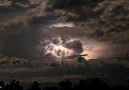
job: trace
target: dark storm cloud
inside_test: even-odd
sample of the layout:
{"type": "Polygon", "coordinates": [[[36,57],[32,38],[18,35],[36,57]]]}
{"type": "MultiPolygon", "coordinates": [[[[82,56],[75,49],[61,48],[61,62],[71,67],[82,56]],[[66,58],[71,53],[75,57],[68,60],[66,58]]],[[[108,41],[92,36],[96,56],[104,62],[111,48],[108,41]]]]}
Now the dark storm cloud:
{"type": "Polygon", "coordinates": [[[19,32],[23,32],[20,30],[24,30],[25,26],[24,28],[24,23],[21,21],[16,21],[18,22],[14,21],[14,23],[12,20],[11,22],[7,22],[3,24],[2,23],[0,30],[1,28],[0,33],[0,37],[2,37],[0,38],[5,37],[9,35],[12,35],[19,32]]]}
{"type": "MultiPolygon", "coordinates": [[[[14,8],[14,5],[11,4],[18,4],[16,3],[15,2],[15,0],[10,2],[11,6],[7,8],[10,12],[9,15],[12,11],[14,13],[14,17],[12,18],[8,18],[11,16],[8,16],[6,15],[7,13],[8,12],[4,12],[2,13],[3,15],[4,16],[4,14],[7,16],[4,17],[1,17],[5,19],[2,20],[4,21],[0,23],[0,43],[5,43],[0,45],[1,46],[0,49],[2,50],[2,54],[9,56],[24,57],[35,57],[38,53],[37,47],[40,43],[40,40],[42,40],[48,37],[50,37],[50,35],[49,33],[44,31],[44,30],[40,28],[42,27],[43,29],[46,25],[51,23],[50,20],[55,19],[52,16],[41,13],[42,10],[43,10],[40,5],[33,9],[33,8],[29,10],[26,10],[26,7],[25,9],[26,11],[24,15],[22,15],[22,19],[21,19],[17,17],[21,16],[18,12],[18,10],[22,12],[21,9],[17,8],[14,8]],[[10,7],[13,8],[15,9],[10,9],[10,7]],[[16,11],[16,14],[18,15],[15,15],[15,11],[16,11]],[[39,13],[40,13],[42,14],[40,16],[39,13]],[[6,18],[7,17],[7,20],[6,18]]],[[[38,4],[40,0],[36,1],[34,0],[30,0],[30,5],[38,5],[38,4]]],[[[20,0],[21,1],[16,1],[17,2],[23,4],[24,2],[20,0]]],[[[5,10],[3,6],[2,5],[3,10],[1,11],[5,10]]]]}
{"type": "Polygon", "coordinates": [[[83,6],[84,4],[84,6],[94,2],[95,3],[103,1],[104,0],[95,0],[97,1],[91,0],[48,0],[48,2],[51,6],[53,8],[63,8],[61,9],[65,8],[69,8],[69,7],[73,8],[77,6],[83,6]]]}
{"type": "Polygon", "coordinates": [[[22,21],[20,18],[19,20],[14,18],[15,19],[11,19],[6,22],[2,23],[0,26],[0,38],[1,42],[0,43],[4,43],[3,42],[5,43],[0,45],[1,46],[0,48],[2,51],[2,53],[3,55],[19,57],[27,57],[25,58],[35,57],[38,53],[39,55],[38,49],[37,51],[37,47],[40,43],[40,40],[45,38],[50,37],[50,35],[49,33],[44,31],[45,30],[40,28],[42,27],[43,29],[48,23],[49,25],[49,20],[51,20],[51,17],[46,18],[43,16],[37,16],[35,15],[31,16],[27,16],[25,15],[22,21]]]}
{"type": "Polygon", "coordinates": [[[43,24],[47,25],[49,23],[50,25],[50,21],[54,20],[54,17],[52,16],[46,15],[48,16],[39,15],[41,16],[33,16],[27,17],[26,22],[28,25],[38,25],[43,24]]]}
{"type": "Polygon", "coordinates": [[[40,29],[35,26],[29,25],[30,26],[26,26],[23,22],[13,23],[14,22],[6,24],[2,27],[5,30],[0,33],[1,35],[1,40],[4,41],[5,44],[4,45],[2,49],[3,49],[3,54],[9,56],[24,57],[35,57],[36,54],[38,54],[38,52],[36,48],[38,44],[39,45],[40,44],[40,40],[42,39],[46,39],[44,38],[49,37],[49,33],[48,33],[44,31],[42,30],[44,29],[40,29]],[[2,36],[3,34],[3,38],[2,36]]]}
{"type": "MultiPolygon", "coordinates": [[[[31,56],[35,55],[32,53],[33,49],[35,54],[36,52],[36,46],[40,43],[40,39],[51,36],[49,34],[43,30],[39,29],[42,27],[50,24],[54,22],[56,22],[56,20],[63,21],[71,21],[79,23],[81,21],[83,21],[84,26],[87,26],[87,28],[91,30],[91,32],[93,33],[89,34],[97,37],[104,37],[109,39],[110,37],[112,40],[112,33],[117,33],[115,37],[115,35],[113,35],[113,39],[117,39],[118,40],[119,38],[124,41],[126,38],[128,41],[128,34],[126,33],[124,34],[120,31],[124,30],[125,32],[129,29],[126,28],[128,24],[128,13],[124,13],[122,13],[126,15],[125,16],[121,16],[119,9],[120,9],[124,12],[125,8],[121,7],[118,7],[118,5],[114,5],[113,1],[97,0],[96,1],[92,0],[42,0],[40,3],[35,0],[31,0],[31,5],[34,6],[32,5],[36,6],[27,10],[26,8],[20,7],[24,10],[24,14],[19,14],[18,11],[22,10],[18,8],[12,9],[11,9],[14,14],[14,15],[13,19],[12,17],[8,18],[10,16],[7,16],[7,20],[3,22],[1,19],[0,26],[0,37],[2,41],[3,43],[4,41],[4,49],[3,53],[6,55],[13,56],[20,56],[18,57],[27,56],[31,56]],[[110,8],[113,10],[109,11],[107,7],[113,7],[113,6],[117,7],[116,10],[114,8],[110,8]],[[18,19],[17,18],[18,16],[22,16],[22,18],[18,19]],[[109,13],[113,14],[109,17],[108,15],[109,13]],[[115,17],[116,13],[119,17],[115,17]],[[85,22],[89,24],[85,25],[85,22]],[[122,35],[124,35],[124,38],[122,38],[122,35]],[[34,3],[38,3],[38,4],[32,4],[34,3]],[[116,22],[120,22],[119,24],[116,22]],[[118,30],[114,30],[114,28],[116,29],[118,30]],[[115,22],[112,21],[116,20],[115,21],[115,22]],[[15,14],[16,11],[16,16],[15,14]],[[105,12],[106,14],[103,13],[105,12]],[[123,19],[125,18],[126,20],[123,19]],[[105,21],[102,20],[104,19],[105,21]]],[[[5,15],[7,15],[7,12],[4,12],[5,15]]],[[[1,17],[0,18],[4,18],[4,15],[1,17]]],[[[1,10],[3,11],[3,5],[2,8],[1,10]]]]}

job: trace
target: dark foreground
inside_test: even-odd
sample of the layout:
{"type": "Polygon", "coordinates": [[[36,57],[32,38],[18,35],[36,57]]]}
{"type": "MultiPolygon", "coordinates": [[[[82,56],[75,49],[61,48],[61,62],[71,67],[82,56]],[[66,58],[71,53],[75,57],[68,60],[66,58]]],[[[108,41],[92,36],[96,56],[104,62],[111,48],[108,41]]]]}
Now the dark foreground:
{"type": "Polygon", "coordinates": [[[20,82],[14,79],[15,80],[13,80],[8,84],[6,84],[2,81],[0,81],[0,90],[94,90],[92,89],[103,90],[101,89],[106,90],[129,90],[129,80],[127,80],[127,84],[125,85],[119,85],[112,87],[107,84],[98,77],[93,78],[89,77],[88,78],[84,80],[80,80],[79,82],[74,83],[73,84],[70,80],[66,79],[63,81],[58,82],[58,86],[53,86],[49,87],[51,86],[46,86],[44,89],[40,88],[40,83],[39,85],[38,81],[34,81],[30,86],[28,89],[23,89],[23,87],[24,86],[20,85],[20,82]]]}

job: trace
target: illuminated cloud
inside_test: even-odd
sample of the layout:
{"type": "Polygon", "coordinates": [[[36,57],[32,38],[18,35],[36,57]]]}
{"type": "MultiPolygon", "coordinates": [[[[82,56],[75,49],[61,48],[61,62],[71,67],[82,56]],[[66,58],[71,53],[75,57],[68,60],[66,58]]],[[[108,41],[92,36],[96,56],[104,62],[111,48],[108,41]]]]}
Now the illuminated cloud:
{"type": "Polygon", "coordinates": [[[50,40],[45,40],[42,45],[42,50],[41,55],[45,55],[57,57],[64,58],[62,57],[67,57],[71,55],[78,54],[80,54],[83,50],[81,42],[77,39],[73,38],[67,38],[55,37],[57,38],[53,38],[50,40]]]}
{"type": "Polygon", "coordinates": [[[58,27],[56,28],[61,27],[74,27],[76,26],[72,23],[55,23],[57,24],[53,24],[49,26],[49,28],[58,27]]]}

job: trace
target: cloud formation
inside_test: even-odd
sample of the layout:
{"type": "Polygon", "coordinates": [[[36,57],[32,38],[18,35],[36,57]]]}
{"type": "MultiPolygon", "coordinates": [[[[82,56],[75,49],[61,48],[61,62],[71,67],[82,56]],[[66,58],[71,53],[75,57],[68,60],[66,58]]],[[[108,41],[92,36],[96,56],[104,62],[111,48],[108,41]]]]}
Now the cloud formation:
{"type": "Polygon", "coordinates": [[[45,40],[43,43],[41,49],[42,47],[42,50],[40,54],[40,56],[44,55],[49,56],[63,58],[67,57],[72,55],[81,54],[83,50],[82,45],[82,44],[78,39],[65,37],[64,38],[58,37],[54,38],[50,39],[52,40],[45,40]]]}

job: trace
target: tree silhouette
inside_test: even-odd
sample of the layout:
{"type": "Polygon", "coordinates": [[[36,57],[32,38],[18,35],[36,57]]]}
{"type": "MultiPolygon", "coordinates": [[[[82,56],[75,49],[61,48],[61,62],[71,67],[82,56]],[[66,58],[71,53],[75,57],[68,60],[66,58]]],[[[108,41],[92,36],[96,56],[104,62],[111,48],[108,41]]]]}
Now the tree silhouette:
{"type": "Polygon", "coordinates": [[[59,89],[62,90],[68,90],[72,89],[72,83],[69,81],[71,80],[65,79],[65,81],[63,81],[59,82],[59,89]]]}
{"type": "Polygon", "coordinates": [[[30,88],[27,90],[40,90],[42,89],[38,86],[40,86],[38,82],[36,81],[34,81],[30,88]]]}
{"type": "Polygon", "coordinates": [[[11,88],[8,90],[23,90],[22,86],[21,86],[19,81],[16,81],[14,78],[10,83],[10,85],[6,85],[9,87],[7,88],[11,88]]]}
{"type": "MultiPolygon", "coordinates": [[[[124,85],[120,85],[111,87],[108,85],[103,81],[99,78],[97,77],[93,78],[89,77],[88,78],[84,80],[80,80],[79,83],[75,83],[73,84],[70,80],[66,79],[64,81],[60,81],[58,84],[58,87],[48,87],[48,86],[43,89],[41,89],[39,83],[36,81],[35,81],[31,84],[30,88],[26,89],[27,90],[96,90],[94,89],[103,90],[127,90],[129,89],[127,85],[127,87],[124,85]]],[[[7,84],[5,85],[3,81],[0,81],[0,90],[23,90],[22,85],[21,87],[20,82],[14,79],[9,83],[11,84],[7,84]]],[[[128,83],[129,83],[128,79],[127,82],[128,83]]]]}

